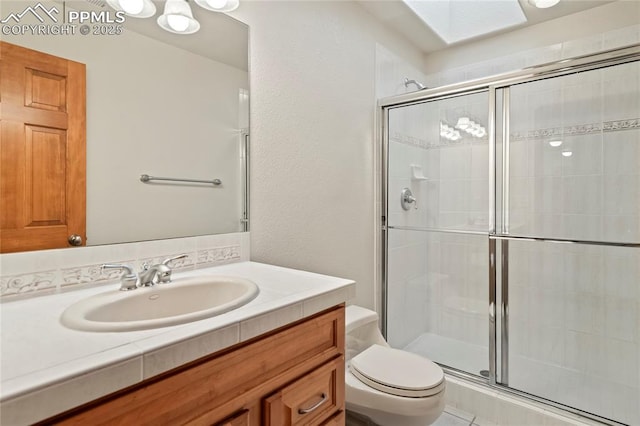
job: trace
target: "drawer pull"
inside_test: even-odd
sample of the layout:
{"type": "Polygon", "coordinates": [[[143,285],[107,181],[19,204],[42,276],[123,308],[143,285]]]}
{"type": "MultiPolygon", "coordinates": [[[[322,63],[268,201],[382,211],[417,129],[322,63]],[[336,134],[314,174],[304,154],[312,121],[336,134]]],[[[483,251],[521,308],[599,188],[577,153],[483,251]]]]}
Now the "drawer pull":
{"type": "Polygon", "coordinates": [[[298,409],[298,413],[302,415],[307,414],[312,412],[318,408],[324,403],[327,401],[327,395],[323,392],[321,396],[322,399],[317,403],[311,407],[304,409],[298,409]]]}

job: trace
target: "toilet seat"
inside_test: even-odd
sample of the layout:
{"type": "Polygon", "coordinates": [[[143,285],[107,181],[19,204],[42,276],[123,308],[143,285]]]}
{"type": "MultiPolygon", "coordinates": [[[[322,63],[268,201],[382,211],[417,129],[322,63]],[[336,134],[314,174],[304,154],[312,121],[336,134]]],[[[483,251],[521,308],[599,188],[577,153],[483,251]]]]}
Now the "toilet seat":
{"type": "Polygon", "coordinates": [[[375,344],[351,359],[350,368],[353,375],[363,383],[372,388],[385,393],[397,396],[416,398],[422,398],[432,396],[444,390],[444,374],[441,368],[431,361],[416,354],[375,344]]]}

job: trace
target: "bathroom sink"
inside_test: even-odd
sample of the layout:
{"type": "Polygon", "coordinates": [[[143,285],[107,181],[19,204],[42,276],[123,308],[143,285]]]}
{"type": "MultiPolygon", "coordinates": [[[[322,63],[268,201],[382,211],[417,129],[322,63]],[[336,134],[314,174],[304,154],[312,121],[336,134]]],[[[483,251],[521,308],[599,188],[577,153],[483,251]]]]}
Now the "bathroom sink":
{"type": "Polygon", "coordinates": [[[259,289],[254,282],[242,278],[226,276],[209,275],[204,276],[174,279],[171,283],[140,288],[129,291],[114,290],[98,294],[79,301],[67,308],[61,316],[61,323],[69,328],[86,331],[127,331],[148,329],[186,323],[218,315],[245,305],[258,295],[259,289]]]}

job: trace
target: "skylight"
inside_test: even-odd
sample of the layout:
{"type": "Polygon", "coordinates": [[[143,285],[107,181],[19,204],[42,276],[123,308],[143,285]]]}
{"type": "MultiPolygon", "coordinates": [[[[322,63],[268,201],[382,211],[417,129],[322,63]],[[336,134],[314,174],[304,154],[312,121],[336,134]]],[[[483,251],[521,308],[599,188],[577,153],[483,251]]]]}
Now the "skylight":
{"type": "Polygon", "coordinates": [[[422,20],[441,38],[448,44],[455,43],[490,33],[526,22],[526,18],[518,0],[403,0],[416,14],[422,20]]]}

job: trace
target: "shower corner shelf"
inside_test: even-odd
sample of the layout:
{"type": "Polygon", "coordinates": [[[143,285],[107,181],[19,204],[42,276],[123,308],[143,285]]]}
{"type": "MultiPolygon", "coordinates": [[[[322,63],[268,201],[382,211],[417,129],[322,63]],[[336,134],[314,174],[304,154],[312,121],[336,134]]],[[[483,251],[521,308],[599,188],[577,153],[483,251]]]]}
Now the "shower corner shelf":
{"type": "Polygon", "coordinates": [[[429,179],[424,175],[422,168],[422,166],[418,165],[411,165],[411,179],[415,181],[425,181],[429,179]]]}

